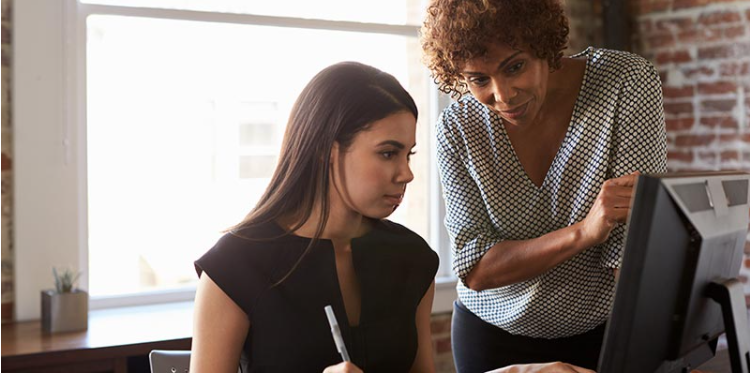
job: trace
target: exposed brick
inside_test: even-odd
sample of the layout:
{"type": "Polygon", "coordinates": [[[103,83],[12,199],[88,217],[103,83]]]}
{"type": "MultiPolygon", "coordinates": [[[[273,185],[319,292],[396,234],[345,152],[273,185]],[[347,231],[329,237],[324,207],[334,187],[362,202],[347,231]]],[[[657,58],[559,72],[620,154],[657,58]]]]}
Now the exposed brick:
{"type": "Polygon", "coordinates": [[[675,145],[681,147],[704,146],[710,144],[716,140],[716,135],[712,134],[698,135],[694,135],[680,135],[676,136],[675,141],[675,145]]]}
{"type": "Polygon", "coordinates": [[[716,153],[715,152],[707,151],[701,151],[697,153],[697,156],[700,161],[704,163],[711,163],[711,164],[715,163],[718,157],[716,153]]]}
{"type": "Polygon", "coordinates": [[[663,88],[663,95],[665,99],[681,98],[688,97],[693,97],[695,89],[693,85],[677,87],[669,86],[664,85],[663,88]]]}
{"type": "Polygon", "coordinates": [[[722,151],[720,154],[720,158],[722,162],[730,161],[739,160],[740,156],[740,155],[738,151],[730,150],[727,151],[722,151]]]}
{"type": "Polygon", "coordinates": [[[679,161],[683,162],[690,163],[694,161],[694,156],[692,152],[688,151],[669,151],[667,157],[668,161],[679,161]]]}
{"type": "Polygon", "coordinates": [[[701,14],[698,19],[698,23],[704,25],[712,25],[738,22],[742,20],[740,13],[735,11],[716,11],[718,12],[707,13],[701,14]]]}
{"type": "Polygon", "coordinates": [[[2,44],[4,45],[9,44],[12,39],[12,29],[10,25],[5,23],[2,23],[2,25],[0,29],[0,36],[2,39],[2,44]]]}
{"type": "Polygon", "coordinates": [[[656,54],[655,61],[658,65],[662,65],[670,63],[683,63],[692,61],[692,58],[688,52],[684,50],[679,51],[669,51],[661,52],[656,54]]]}
{"type": "MultiPolygon", "coordinates": [[[[744,263],[744,267],[746,268],[750,268],[750,258],[745,258],[744,263]]],[[[747,251],[747,244],[746,246],[745,245],[747,251]]]]}
{"type": "Polygon", "coordinates": [[[664,106],[665,113],[670,114],[676,115],[681,114],[693,114],[693,104],[689,102],[683,102],[681,103],[665,103],[664,106]]]}
{"type": "Polygon", "coordinates": [[[730,116],[718,116],[714,117],[700,117],[700,125],[713,128],[739,128],[738,122],[734,117],[730,116]]]}
{"type": "Polygon", "coordinates": [[[733,82],[725,81],[720,81],[716,82],[704,83],[699,83],[698,88],[698,92],[702,94],[720,94],[733,93],[737,91],[737,84],[733,82]]]}
{"type": "Polygon", "coordinates": [[[705,78],[714,76],[715,71],[713,68],[705,66],[701,66],[696,68],[686,68],[682,69],[682,73],[686,77],[690,79],[694,79],[700,77],[705,78]]]}
{"type": "Polygon", "coordinates": [[[728,27],[723,30],[723,35],[725,40],[738,38],[741,37],[745,36],[746,32],[746,26],[731,26],[733,27],[728,27]]]}
{"type": "Polygon", "coordinates": [[[1,167],[2,171],[10,170],[12,167],[12,162],[9,156],[6,155],[4,151],[2,154],[2,156],[1,167]]]}
{"type": "Polygon", "coordinates": [[[741,135],[734,133],[730,133],[732,134],[722,134],[718,136],[718,139],[721,144],[733,143],[732,144],[742,141],[742,136],[739,136],[741,135]]]}
{"type": "Polygon", "coordinates": [[[643,19],[638,22],[638,28],[641,34],[647,34],[652,32],[653,24],[653,22],[649,19],[643,19]]]}
{"type": "Polygon", "coordinates": [[[677,9],[692,8],[704,6],[710,3],[713,0],[674,0],[673,3],[673,9],[677,9]]]}
{"type": "Polygon", "coordinates": [[[678,39],[681,43],[686,44],[702,43],[709,42],[713,42],[721,40],[723,30],[714,28],[715,29],[704,28],[700,28],[702,29],[697,29],[680,32],[678,34],[678,39]]]}
{"type": "Polygon", "coordinates": [[[669,84],[669,81],[668,76],[666,72],[659,72],[659,77],[662,84],[669,84]]]}
{"type": "Polygon", "coordinates": [[[705,100],[701,101],[700,106],[701,110],[709,111],[714,112],[731,112],[737,104],[737,99],[725,99],[723,100],[705,100]]]}
{"type": "Polygon", "coordinates": [[[736,77],[740,75],[746,75],[750,74],[750,62],[744,61],[746,62],[732,62],[722,63],[720,66],[720,76],[725,77],[736,77]]]}
{"type": "Polygon", "coordinates": [[[441,338],[436,340],[436,347],[435,349],[437,354],[439,354],[451,352],[451,341],[450,337],[444,337],[446,338],[441,338]]]}
{"type": "Polygon", "coordinates": [[[666,119],[666,128],[667,132],[679,131],[688,130],[692,128],[695,122],[695,119],[691,117],[687,118],[666,119]]]}
{"type": "Polygon", "coordinates": [[[729,58],[734,56],[735,54],[734,50],[731,45],[720,45],[717,46],[702,47],[698,49],[698,58],[703,59],[710,59],[729,58]]]}
{"type": "Polygon", "coordinates": [[[679,18],[662,19],[655,22],[655,29],[660,32],[671,31],[680,31],[694,28],[694,21],[690,18],[684,17],[679,18]]]}
{"type": "Polygon", "coordinates": [[[434,318],[431,322],[431,331],[433,335],[445,333],[450,331],[451,327],[451,322],[450,318],[434,318]]]}
{"type": "Polygon", "coordinates": [[[664,47],[669,47],[675,45],[675,37],[670,33],[660,33],[662,34],[657,34],[647,37],[647,42],[651,47],[656,49],[664,47]]]}
{"type": "Polygon", "coordinates": [[[671,0],[651,0],[649,1],[642,1],[638,2],[634,5],[632,9],[634,14],[648,14],[661,12],[669,10],[671,4],[671,0]]]}

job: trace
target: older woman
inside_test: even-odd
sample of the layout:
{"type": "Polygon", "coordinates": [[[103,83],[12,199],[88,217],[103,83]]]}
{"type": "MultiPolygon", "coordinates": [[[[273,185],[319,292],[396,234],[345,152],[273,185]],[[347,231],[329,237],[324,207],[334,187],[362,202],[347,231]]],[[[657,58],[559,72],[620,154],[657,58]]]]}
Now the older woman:
{"type": "Polygon", "coordinates": [[[426,62],[441,90],[458,100],[445,109],[437,124],[438,159],[447,210],[445,223],[451,236],[454,254],[453,269],[460,280],[453,318],[454,357],[459,372],[479,372],[511,364],[560,360],[595,369],[614,292],[615,273],[621,262],[625,228],[636,173],[666,172],[666,141],[660,79],[651,63],[631,53],[593,48],[565,58],[562,52],[567,44],[568,24],[559,1],[553,0],[436,0],[429,6],[422,32],[422,44],[426,62]]]}

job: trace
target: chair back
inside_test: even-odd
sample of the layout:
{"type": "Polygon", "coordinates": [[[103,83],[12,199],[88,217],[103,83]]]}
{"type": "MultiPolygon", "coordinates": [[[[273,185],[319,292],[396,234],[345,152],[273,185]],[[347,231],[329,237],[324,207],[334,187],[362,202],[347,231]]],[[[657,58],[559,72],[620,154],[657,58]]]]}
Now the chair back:
{"type": "MultiPolygon", "coordinates": [[[[191,351],[187,350],[152,350],[149,355],[151,373],[189,373],[190,357],[191,351]]],[[[242,373],[241,368],[238,368],[238,373],[242,373]]],[[[245,357],[244,353],[241,358],[242,359],[246,358],[245,357]]]]}
{"type": "Polygon", "coordinates": [[[149,355],[150,366],[151,368],[151,373],[189,373],[190,357],[191,351],[187,350],[152,350],[149,355]]]}

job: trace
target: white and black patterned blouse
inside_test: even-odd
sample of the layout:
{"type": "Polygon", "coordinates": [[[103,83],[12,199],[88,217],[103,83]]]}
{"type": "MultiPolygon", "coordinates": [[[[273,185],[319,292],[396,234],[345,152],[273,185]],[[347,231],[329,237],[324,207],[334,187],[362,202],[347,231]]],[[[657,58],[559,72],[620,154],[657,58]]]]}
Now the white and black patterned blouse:
{"type": "Polygon", "coordinates": [[[460,280],[457,287],[460,301],[480,318],[513,334],[532,337],[555,338],[579,334],[590,330],[607,320],[614,293],[613,269],[621,265],[625,226],[618,225],[605,243],[587,249],[545,273],[524,282],[482,291],[470,290],[465,283],[465,278],[487,250],[500,241],[532,239],[581,221],[587,215],[605,180],[634,172],[657,173],[666,171],[666,139],[660,79],[653,65],[641,57],[630,53],[590,48],[572,57],[586,58],[587,62],[582,84],[567,132],[541,187],[537,187],[529,178],[516,156],[500,118],[470,95],[445,109],[437,124],[437,153],[447,209],[445,221],[453,246],[453,269],[460,280]]]}

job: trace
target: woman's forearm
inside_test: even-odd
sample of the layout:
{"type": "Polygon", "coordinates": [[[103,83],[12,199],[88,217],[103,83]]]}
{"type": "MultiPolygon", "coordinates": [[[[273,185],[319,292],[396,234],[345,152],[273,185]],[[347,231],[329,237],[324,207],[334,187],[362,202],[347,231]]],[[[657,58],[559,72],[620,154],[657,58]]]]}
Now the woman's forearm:
{"type": "Polygon", "coordinates": [[[554,231],[534,239],[513,241],[509,240],[500,242],[492,246],[466,277],[466,284],[473,290],[479,291],[509,285],[527,280],[542,274],[595,244],[588,239],[584,238],[582,223],[576,224],[554,231]]]}

